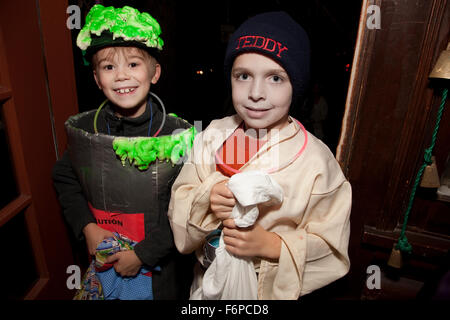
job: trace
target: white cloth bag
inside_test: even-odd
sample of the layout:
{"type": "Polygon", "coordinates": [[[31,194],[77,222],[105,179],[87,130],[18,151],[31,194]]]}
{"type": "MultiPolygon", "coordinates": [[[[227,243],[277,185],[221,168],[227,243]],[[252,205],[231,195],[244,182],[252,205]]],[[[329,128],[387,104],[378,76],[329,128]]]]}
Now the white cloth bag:
{"type": "MultiPolygon", "coordinates": [[[[257,279],[252,260],[249,258],[239,258],[231,254],[226,251],[222,233],[216,253],[216,257],[204,274],[202,285],[192,293],[191,299],[195,300],[199,299],[208,300],[257,300],[257,279]]],[[[259,171],[249,171],[236,174],[231,177],[228,183],[228,187],[234,195],[237,201],[235,206],[232,211],[232,217],[238,227],[247,227],[253,225],[258,217],[259,212],[257,204],[273,205],[283,202],[283,191],[279,184],[275,181],[266,173],[259,171]]]]}

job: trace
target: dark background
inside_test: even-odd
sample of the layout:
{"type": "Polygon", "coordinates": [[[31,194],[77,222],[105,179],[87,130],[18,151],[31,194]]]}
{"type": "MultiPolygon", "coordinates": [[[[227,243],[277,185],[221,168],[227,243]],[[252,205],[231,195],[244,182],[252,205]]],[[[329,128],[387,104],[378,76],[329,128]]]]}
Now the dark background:
{"type": "MultiPolygon", "coordinates": [[[[165,104],[167,112],[173,112],[192,123],[201,119],[203,130],[212,119],[223,117],[234,113],[223,74],[223,59],[229,35],[243,22],[248,18],[261,12],[283,10],[290,14],[308,33],[311,43],[311,84],[318,83],[322,89],[322,94],[327,101],[329,109],[326,122],[324,142],[335,152],[339,136],[344,108],[362,1],[355,0],[343,2],[327,0],[294,1],[280,0],[239,1],[233,0],[211,1],[177,1],[173,0],[145,1],[69,1],[81,8],[81,26],[84,26],[84,17],[92,6],[96,3],[118,7],[129,5],[141,11],[149,12],[160,23],[164,42],[163,53],[160,61],[163,73],[157,85],[152,86],[152,90],[159,95],[165,104]],[[203,75],[196,74],[202,69],[203,75]]],[[[76,45],[76,40],[79,30],[72,30],[74,58],[79,107],[79,112],[97,108],[104,99],[102,92],[95,85],[90,67],[83,66],[81,51],[76,45]]],[[[313,131],[308,122],[311,105],[308,98],[305,102],[294,107],[290,114],[300,120],[308,130],[313,131]]]]}

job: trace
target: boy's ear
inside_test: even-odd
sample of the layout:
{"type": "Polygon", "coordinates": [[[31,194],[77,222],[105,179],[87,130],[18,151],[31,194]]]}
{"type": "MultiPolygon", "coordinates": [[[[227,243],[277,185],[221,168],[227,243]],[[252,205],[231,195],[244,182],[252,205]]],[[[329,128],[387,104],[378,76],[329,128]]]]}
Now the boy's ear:
{"type": "Polygon", "coordinates": [[[97,85],[100,90],[102,90],[102,88],[99,82],[96,70],[94,68],[93,72],[94,78],[97,85]]]}
{"type": "Polygon", "coordinates": [[[151,82],[152,84],[156,84],[158,81],[161,75],[161,68],[160,64],[156,63],[155,66],[155,72],[153,77],[152,78],[151,82]]]}

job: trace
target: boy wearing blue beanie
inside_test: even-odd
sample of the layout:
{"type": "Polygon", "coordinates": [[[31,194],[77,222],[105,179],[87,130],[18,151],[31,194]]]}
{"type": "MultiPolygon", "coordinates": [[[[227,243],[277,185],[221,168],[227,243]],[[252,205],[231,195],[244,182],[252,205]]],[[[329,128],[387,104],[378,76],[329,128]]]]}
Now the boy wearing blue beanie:
{"type": "MultiPolygon", "coordinates": [[[[271,12],[258,15],[245,21],[231,37],[225,54],[225,73],[231,86],[232,100],[237,115],[213,121],[195,140],[189,161],[183,168],[174,183],[169,208],[169,218],[178,250],[184,254],[196,250],[199,263],[191,290],[191,298],[199,297],[196,293],[203,285],[203,274],[211,262],[204,242],[209,234],[218,228],[222,231],[221,239],[230,255],[252,260],[257,278],[256,299],[297,299],[340,278],[348,272],[350,265],[347,251],[350,229],[349,219],[351,208],[351,187],[330,150],[321,141],[305,130],[301,123],[289,116],[289,111],[294,102],[304,94],[309,79],[309,40],[304,30],[285,12],[271,12]],[[258,205],[259,214],[254,225],[242,228],[236,225],[235,209],[243,206],[237,199],[242,195],[231,192],[227,185],[231,177],[254,171],[262,173],[281,188],[283,196],[281,203],[258,205]]],[[[259,199],[264,188],[257,188],[241,192],[259,199]]],[[[224,294],[215,296],[224,299],[240,298],[224,294]]]]}

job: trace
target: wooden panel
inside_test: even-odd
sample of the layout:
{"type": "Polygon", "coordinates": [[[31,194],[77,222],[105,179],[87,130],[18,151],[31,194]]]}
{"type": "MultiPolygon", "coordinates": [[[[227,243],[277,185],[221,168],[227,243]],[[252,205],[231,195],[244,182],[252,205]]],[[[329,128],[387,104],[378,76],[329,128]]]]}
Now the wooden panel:
{"type": "MultiPolygon", "coordinates": [[[[0,82],[11,89],[12,96],[3,106],[7,123],[7,128],[16,171],[16,177],[21,194],[31,196],[31,203],[25,210],[26,221],[40,279],[28,295],[29,298],[70,298],[72,293],[67,290],[65,282],[67,276],[65,272],[68,265],[73,264],[73,259],[65,227],[51,179],[51,171],[56,158],[52,128],[52,116],[49,102],[52,101],[52,91],[47,89],[50,82],[66,81],[64,77],[60,79],[55,70],[45,68],[48,66],[42,45],[38,2],[28,0],[26,4],[12,1],[0,1],[0,26],[3,37],[0,47],[4,51],[0,55],[0,82]],[[19,36],[27,34],[26,41],[19,36]],[[9,78],[6,82],[3,78],[9,78]]],[[[59,68],[73,77],[73,62],[70,56],[65,55],[67,48],[60,50],[59,68]]],[[[45,6],[45,10],[56,10],[65,8],[54,14],[64,17],[67,4],[63,2],[45,6]]],[[[59,94],[69,99],[73,98],[63,83],[51,90],[63,90],[59,94]]],[[[46,33],[53,43],[65,43],[59,35],[52,38],[52,32],[47,30],[46,33]]]]}
{"type": "Polygon", "coordinates": [[[58,151],[57,157],[59,158],[67,147],[67,141],[64,124],[68,117],[78,113],[78,106],[75,81],[73,69],[73,61],[72,44],[70,31],[66,26],[66,20],[68,16],[66,10],[68,5],[66,1],[38,0],[42,39],[44,50],[46,68],[48,76],[48,87],[50,95],[50,106],[54,121],[54,126],[58,151]]]}
{"type": "Polygon", "coordinates": [[[417,64],[411,66],[414,84],[411,91],[402,94],[407,97],[408,108],[404,114],[405,120],[400,136],[399,147],[396,152],[393,174],[390,181],[390,189],[383,207],[383,216],[385,223],[377,227],[390,230],[396,227],[399,220],[399,214],[404,212],[416,174],[423,161],[424,150],[430,145],[432,131],[434,126],[438,104],[433,96],[434,92],[430,84],[428,77],[436,58],[448,41],[448,31],[442,23],[450,18],[447,1],[432,1],[430,6],[423,33],[418,35],[422,39],[421,45],[418,49],[419,55],[417,64]]]}
{"type": "MultiPolygon", "coordinates": [[[[352,185],[353,193],[353,204],[351,220],[351,232],[349,252],[353,267],[349,276],[353,294],[358,295],[364,283],[366,267],[382,254],[386,262],[393,244],[398,238],[405,209],[418,168],[423,162],[423,151],[429,144],[438,106],[440,102],[440,90],[427,78],[441,50],[445,49],[450,37],[450,2],[446,0],[420,1],[394,1],[390,0],[364,1],[348,94],[342,134],[337,154],[338,160],[352,185]],[[381,7],[381,30],[370,30],[365,27],[365,8],[373,3],[381,7]]],[[[413,246],[413,253],[408,268],[416,270],[410,273],[424,280],[425,274],[420,268],[431,270],[441,263],[450,248],[450,229],[449,204],[434,200],[433,191],[419,190],[411,213],[407,231],[407,236],[413,246]]],[[[438,166],[442,166],[449,151],[450,141],[450,112],[447,107],[444,114],[434,153],[438,159],[438,166]]]]}
{"type": "Polygon", "coordinates": [[[2,102],[10,98],[11,96],[11,89],[5,86],[2,86],[0,83],[0,102],[2,102]]]}
{"type": "Polygon", "coordinates": [[[346,106],[342,122],[342,126],[340,139],[336,153],[336,157],[345,175],[348,176],[350,159],[353,153],[354,140],[356,139],[355,135],[359,127],[358,117],[361,111],[362,104],[361,100],[365,95],[367,84],[374,43],[377,30],[369,30],[366,26],[368,6],[373,4],[380,5],[380,1],[376,1],[364,0],[362,6],[360,15],[358,31],[352,65],[348,91],[347,93],[346,106]]]}
{"type": "Polygon", "coordinates": [[[0,210],[0,227],[4,225],[6,223],[14,216],[26,208],[31,204],[31,197],[27,195],[21,195],[11,202],[6,206],[0,210]]]}
{"type": "Polygon", "coordinates": [[[8,257],[0,265],[0,273],[6,275],[2,280],[2,287],[6,289],[0,291],[0,299],[21,299],[25,297],[27,293],[33,286],[39,277],[31,244],[30,238],[26,224],[26,218],[24,212],[22,211],[13,217],[5,224],[0,227],[0,242],[5,244],[2,249],[3,257],[8,257]],[[14,268],[10,267],[14,264],[14,268]]]}
{"type": "Polygon", "coordinates": [[[404,158],[398,154],[402,147],[402,130],[410,129],[412,114],[408,108],[416,77],[415,71],[420,60],[420,41],[426,29],[426,24],[431,7],[431,2],[422,2],[413,6],[404,2],[383,1],[381,8],[382,24],[382,29],[376,31],[376,37],[368,74],[368,80],[364,96],[361,102],[363,108],[358,115],[357,137],[353,142],[353,146],[350,169],[350,180],[354,183],[355,199],[361,199],[361,203],[355,202],[354,211],[364,210],[365,223],[382,229],[386,226],[388,218],[385,214],[385,201],[390,198],[390,184],[394,183],[399,167],[404,158]],[[365,199],[371,199],[369,207],[365,199]]]}
{"type": "MultiPolygon", "coordinates": [[[[353,118],[349,118],[346,136],[350,143],[345,144],[341,163],[348,173],[354,192],[353,214],[358,221],[356,232],[361,232],[362,223],[380,230],[388,230],[393,231],[401,220],[415,174],[423,159],[423,150],[429,143],[433,121],[437,107],[437,102],[429,85],[428,76],[434,60],[447,43],[448,31],[443,23],[448,17],[448,2],[443,0],[429,1],[412,4],[408,2],[382,1],[380,5],[382,20],[381,30],[360,31],[375,34],[371,39],[368,35],[361,36],[362,47],[372,48],[371,52],[361,51],[357,67],[358,79],[353,81],[359,88],[355,88],[348,100],[353,118]]],[[[441,137],[447,132],[440,132],[441,143],[445,144],[446,138],[441,137]]],[[[426,226],[422,220],[421,225],[426,226]]]]}
{"type": "Polygon", "coordinates": [[[13,217],[18,214],[23,210],[25,213],[25,218],[36,266],[36,270],[39,275],[37,282],[26,296],[29,297],[32,291],[34,298],[44,288],[43,284],[47,284],[48,280],[48,270],[43,248],[36,219],[36,212],[32,204],[31,191],[23,149],[20,125],[17,116],[11,83],[9,76],[9,67],[5,53],[6,43],[4,39],[2,26],[0,24],[0,81],[4,86],[3,95],[5,99],[2,105],[6,130],[8,134],[11,158],[14,165],[14,176],[19,189],[20,195],[0,211],[0,226],[2,226],[13,217]]]}

